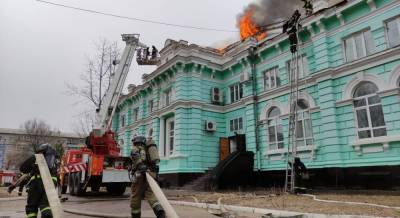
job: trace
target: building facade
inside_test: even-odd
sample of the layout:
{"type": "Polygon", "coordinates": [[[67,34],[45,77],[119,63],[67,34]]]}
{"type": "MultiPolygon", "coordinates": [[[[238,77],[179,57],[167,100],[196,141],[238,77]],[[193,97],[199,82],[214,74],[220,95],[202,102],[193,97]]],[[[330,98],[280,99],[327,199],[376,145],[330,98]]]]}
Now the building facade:
{"type": "MultiPolygon", "coordinates": [[[[143,85],[129,86],[129,93],[121,98],[113,122],[113,129],[117,132],[123,155],[128,156],[131,148],[131,140],[134,135],[150,135],[158,143],[161,157],[160,175],[179,175],[200,174],[215,166],[220,159],[222,141],[228,140],[231,152],[235,150],[235,141],[231,138],[237,134],[245,134],[246,150],[254,152],[254,171],[265,172],[282,172],[286,167],[286,156],[288,151],[289,97],[288,70],[296,64],[292,61],[287,35],[271,30],[266,39],[259,41],[250,38],[233,44],[222,50],[198,46],[184,41],[167,40],[161,53],[161,64],[150,74],[143,76],[143,85]]],[[[340,170],[390,166],[396,167],[400,162],[400,0],[354,0],[342,2],[317,12],[301,21],[302,28],[299,34],[300,41],[298,62],[299,70],[298,130],[296,134],[296,143],[298,155],[310,170],[336,169],[336,176],[344,174],[340,170]]],[[[392,168],[388,173],[395,173],[392,168]]]]}
{"type": "MultiPolygon", "coordinates": [[[[25,129],[20,129],[0,128],[0,170],[17,170],[17,169],[22,161],[33,152],[32,144],[30,144],[35,136],[32,136],[26,133],[25,129]]],[[[51,136],[42,137],[47,141],[45,142],[62,145],[64,149],[72,149],[82,147],[84,144],[84,138],[78,135],[73,133],[57,132],[52,132],[51,136]]]]}

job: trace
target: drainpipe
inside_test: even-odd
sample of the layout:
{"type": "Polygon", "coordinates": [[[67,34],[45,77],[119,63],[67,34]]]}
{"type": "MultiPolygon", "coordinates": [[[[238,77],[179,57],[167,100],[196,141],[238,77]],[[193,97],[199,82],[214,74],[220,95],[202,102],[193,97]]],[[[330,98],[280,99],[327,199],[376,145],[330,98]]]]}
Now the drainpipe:
{"type": "Polygon", "coordinates": [[[254,114],[255,128],[255,134],[256,154],[257,170],[260,171],[261,169],[261,153],[259,143],[259,135],[258,114],[258,105],[257,88],[256,67],[256,56],[257,47],[253,46],[252,45],[249,49],[249,53],[251,69],[252,87],[253,107],[254,114]]]}

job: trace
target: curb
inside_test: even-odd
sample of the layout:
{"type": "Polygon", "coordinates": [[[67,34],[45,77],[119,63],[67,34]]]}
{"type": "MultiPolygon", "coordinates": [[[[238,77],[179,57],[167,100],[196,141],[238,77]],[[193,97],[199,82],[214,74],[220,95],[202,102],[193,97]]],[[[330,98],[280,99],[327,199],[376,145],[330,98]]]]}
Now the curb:
{"type": "Polygon", "coordinates": [[[258,208],[239,206],[230,205],[226,205],[220,204],[222,205],[203,203],[199,203],[179,201],[170,201],[171,204],[185,206],[191,206],[206,209],[222,210],[220,209],[223,208],[229,211],[248,213],[259,214],[270,214],[277,217],[281,216],[283,217],[298,216],[304,218],[367,218],[365,217],[374,218],[378,218],[373,216],[353,215],[331,215],[323,214],[305,213],[289,211],[258,208]]]}
{"type": "Polygon", "coordinates": [[[0,198],[0,202],[5,201],[13,201],[20,200],[24,200],[27,198],[25,197],[8,197],[6,198],[0,198]]]}

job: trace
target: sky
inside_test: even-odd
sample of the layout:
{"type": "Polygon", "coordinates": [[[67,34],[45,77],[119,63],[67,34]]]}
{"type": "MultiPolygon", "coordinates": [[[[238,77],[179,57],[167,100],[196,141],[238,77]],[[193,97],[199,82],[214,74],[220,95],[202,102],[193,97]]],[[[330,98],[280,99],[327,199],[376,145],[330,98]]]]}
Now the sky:
{"type": "MultiPolygon", "coordinates": [[[[212,46],[224,41],[238,39],[238,33],[232,32],[220,32],[186,29],[140,22],[84,12],[42,3],[35,0],[0,0],[0,128],[19,128],[24,121],[35,118],[43,120],[56,129],[67,132],[75,132],[76,121],[80,114],[88,109],[88,105],[77,97],[68,95],[66,84],[84,85],[79,76],[85,71],[86,57],[95,53],[94,43],[98,42],[102,37],[112,41],[117,41],[120,47],[124,47],[121,37],[121,33],[139,33],[141,42],[150,45],[154,45],[161,49],[168,38],[176,40],[183,39],[199,45],[212,46]]],[[[104,0],[47,0],[51,2],[126,16],[171,23],[222,29],[236,30],[236,17],[251,0],[104,0]]],[[[132,63],[125,87],[129,84],[141,84],[141,74],[151,72],[155,67],[145,67],[132,63]]]]}

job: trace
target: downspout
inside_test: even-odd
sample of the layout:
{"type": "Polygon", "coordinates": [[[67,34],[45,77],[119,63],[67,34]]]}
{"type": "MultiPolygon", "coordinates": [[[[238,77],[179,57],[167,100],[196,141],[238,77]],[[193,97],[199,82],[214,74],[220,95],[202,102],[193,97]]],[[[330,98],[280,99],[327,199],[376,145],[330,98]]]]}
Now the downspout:
{"type": "Polygon", "coordinates": [[[249,48],[249,52],[251,71],[252,87],[253,107],[255,126],[255,134],[256,154],[257,170],[260,171],[261,169],[261,155],[259,143],[259,126],[258,121],[259,123],[258,114],[258,105],[257,88],[256,67],[256,60],[257,56],[256,52],[258,47],[252,46],[249,48]]]}

